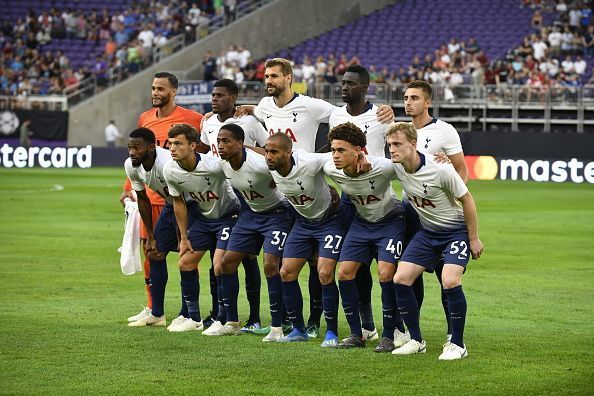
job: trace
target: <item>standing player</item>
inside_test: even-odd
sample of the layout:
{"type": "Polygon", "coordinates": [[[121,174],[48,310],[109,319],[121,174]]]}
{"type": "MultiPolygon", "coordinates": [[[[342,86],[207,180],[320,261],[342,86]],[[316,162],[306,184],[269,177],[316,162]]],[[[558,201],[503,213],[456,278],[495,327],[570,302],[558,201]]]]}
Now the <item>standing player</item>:
{"type": "MultiPolygon", "coordinates": [[[[163,167],[172,159],[169,151],[157,146],[153,132],[146,128],[140,127],[131,132],[128,145],[129,156],[124,165],[128,179],[136,193],[140,215],[144,223],[149,224],[153,223],[151,203],[146,190],[149,188],[166,202],[159,214],[154,230],[151,226],[146,228],[147,236],[147,256],[152,260],[157,257],[164,261],[168,252],[177,249],[177,228],[167,184],[164,177],[163,167]]],[[[156,309],[139,319],[128,324],[132,327],[137,327],[149,325],[160,326],[166,326],[166,320],[162,310],[164,294],[157,296],[156,290],[152,290],[155,307],[161,307],[160,315],[156,309]]],[[[166,280],[153,279],[155,284],[165,284],[166,280]]],[[[182,316],[187,314],[186,307],[182,305],[182,316]]]]}
{"type": "Polygon", "coordinates": [[[396,322],[401,322],[396,306],[393,279],[402,250],[405,229],[404,211],[391,186],[391,181],[397,178],[391,161],[383,157],[368,156],[367,159],[371,165],[371,171],[362,174],[357,171],[357,160],[366,144],[366,136],[357,126],[351,123],[337,125],[328,135],[332,153],[332,161],[328,161],[324,167],[324,172],[337,183],[349,197],[357,211],[345,238],[339,261],[339,285],[344,310],[352,334],[337,346],[343,348],[365,347],[365,341],[362,332],[359,310],[359,299],[357,286],[354,279],[361,265],[370,263],[375,257],[378,263],[378,275],[382,291],[383,330],[381,340],[375,349],[376,352],[391,352],[402,340],[394,340],[396,322]]]}
{"type": "MultiPolygon", "coordinates": [[[[203,122],[200,140],[201,152],[209,151],[212,156],[219,158],[217,146],[217,137],[220,129],[224,124],[234,123],[242,127],[245,133],[245,145],[254,146],[256,142],[263,148],[268,135],[261,123],[253,116],[234,118],[235,105],[239,92],[239,88],[233,80],[227,79],[215,81],[211,95],[211,102],[214,115],[203,122]]],[[[245,281],[246,293],[250,308],[250,313],[246,325],[241,329],[245,332],[252,332],[260,328],[260,301],[261,279],[258,263],[256,256],[248,255],[242,261],[245,272],[245,281]]],[[[225,311],[220,309],[221,303],[214,305],[217,296],[213,295],[213,314],[216,314],[218,325],[225,322],[225,311]]],[[[214,273],[216,281],[216,289],[220,296],[220,273],[219,268],[214,273]]]]}
{"type": "MultiPolygon", "coordinates": [[[[432,86],[425,81],[415,80],[408,84],[404,97],[405,112],[412,117],[412,123],[417,131],[418,140],[417,150],[426,155],[435,155],[439,153],[444,153],[462,179],[466,183],[468,179],[468,172],[459,135],[453,126],[429,115],[429,110],[432,100],[432,86]]],[[[421,224],[415,211],[404,196],[403,201],[407,216],[407,242],[411,240],[415,233],[421,229],[421,224]]],[[[441,296],[443,309],[448,324],[447,331],[447,340],[449,341],[451,334],[451,329],[447,304],[447,299],[442,285],[441,296]]],[[[422,274],[414,284],[415,295],[421,308],[423,297],[422,274]]],[[[441,258],[439,263],[435,267],[435,273],[441,284],[441,272],[444,264],[441,258]]]]}
{"type": "Polygon", "coordinates": [[[222,262],[221,287],[228,322],[217,332],[211,333],[213,335],[232,335],[241,333],[237,312],[238,282],[237,268],[242,259],[248,254],[257,255],[263,245],[264,253],[264,270],[268,285],[271,320],[271,330],[263,340],[264,342],[275,341],[283,336],[281,324],[282,300],[282,284],[279,269],[285,241],[291,228],[293,218],[290,206],[284,197],[276,187],[263,156],[251,150],[247,150],[243,147],[244,135],[243,129],[235,124],[225,124],[218,133],[218,144],[219,154],[223,160],[222,167],[233,188],[240,192],[247,204],[243,208],[238,220],[232,231],[222,262]]]}
{"type": "Polygon", "coordinates": [[[440,360],[453,360],[465,358],[468,354],[463,339],[467,306],[465,295],[462,289],[461,280],[470,256],[477,260],[483,252],[483,245],[479,238],[477,215],[475,203],[463,180],[450,164],[439,164],[416,150],[417,138],[416,131],[412,125],[405,123],[398,123],[391,128],[387,137],[387,141],[394,166],[406,195],[420,218],[423,229],[416,233],[403,254],[394,278],[398,308],[410,332],[411,340],[392,353],[399,355],[426,353],[426,345],[422,337],[419,325],[419,309],[411,285],[422,272],[435,266],[438,258],[443,254],[445,262],[441,276],[444,290],[447,300],[452,337],[444,346],[440,360]]]}
{"type": "MultiPolygon", "coordinates": [[[[168,142],[167,134],[171,126],[178,123],[188,123],[199,130],[202,115],[191,110],[176,105],[175,100],[178,84],[176,76],[167,72],[160,72],[155,75],[151,86],[152,104],[152,109],[141,114],[138,121],[138,127],[144,127],[150,129],[155,135],[157,146],[167,148],[168,142]]],[[[154,259],[150,260],[145,252],[155,250],[155,242],[148,240],[147,228],[153,227],[166,202],[154,191],[147,189],[147,194],[152,206],[152,212],[148,219],[153,222],[147,227],[143,220],[140,225],[140,233],[145,253],[144,273],[148,299],[147,307],[138,314],[128,318],[128,322],[137,322],[145,320],[152,312],[156,317],[164,314],[162,302],[168,275],[164,256],[154,255],[154,259]],[[152,306],[156,296],[158,306],[152,306]]],[[[124,206],[124,199],[129,198],[135,201],[130,181],[126,180],[120,201],[124,206]]]]}
{"type": "MultiPolygon", "coordinates": [[[[366,96],[370,81],[369,74],[365,67],[358,65],[350,65],[341,79],[341,96],[346,105],[335,109],[332,113],[329,120],[329,128],[331,129],[338,125],[348,122],[353,123],[365,133],[368,145],[362,149],[365,154],[380,157],[385,157],[385,135],[391,124],[380,123],[377,116],[378,107],[367,101],[366,96]]],[[[374,322],[371,300],[372,286],[373,282],[370,270],[371,265],[362,265],[357,273],[356,280],[360,301],[360,314],[362,323],[363,337],[367,340],[373,340],[379,338],[374,322]]],[[[345,220],[349,225],[355,216],[356,210],[344,193],[342,197],[345,210],[345,220]]]]}
{"type": "Polygon", "coordinates": [[[318,253],[317,269],[322,287],[322,302],[324,314],[327,324],[327,333],[321,347],[335,347],[338,343],[338,312],[339,292],[333,277],[345,231],[342,212],[338,209],[337,195],[333,188],[328,185],[322,171],[324,165],[329,159],[330,155],[306,153],[302,150],[292,151],[292,141],[285,133],[275,133],[268,138],[265,148],[267,164],[279,190],[285,195],[297,212],[296,221],[288,236],[285,246],[280,274],[283,282],[283,298],[286,310],[293,325],[292,332],[277,341],[283,342],[308,341],[303,315],[303,299],[298,280],[299,273],[308,259],[312,260],[314,253],[318,253]]]}
{"type": "MultiPolygon", "coordinates": [[[[290,62],[282,58],[274,58],[266,60],[265,67],[265,85],[269,96],[263,98],[255,108],[248,106],[240,106],[253,114],[264,123],[269,134],[279,132],[287,134],[292,140],[294,149],[300,149],[310,153],[315,152],[315,147],[317,132],[321,123],[328,123],[330,115],[338,108],[323,100],[309,97],[292,91],[293,70],[290,62]]],[[[322,310],[321,303],[321,286],[316,271],[310,271],[309,281],[310,303],[310,317],[308,321],[308,333],[312,338],[317,337],[322,310]]],[[[391,123],[394,116],[393,110],[388,106],[382,106],[378,109],[377,118],[384,123],[391,123]]],[[[315,269],[315,262],[310,263],[315,269]]]]}
{"type": "Polygon", "coordinates": [[[235,224],[240,203],[222,171],[219,159],[195,153],[198,139],[196,129],[187,124],[179,124],[172,127],[169,132],[170,149],[173,160],[167,163],[163,172],[173,199],[174,210],[180,233],[180,255],[179,264],[182,294],[188,311],[187,318],[180,317],[178,322],[169,329],[174,332],[202,330],[203,325],[200,319],[198,264],[204,254],[216,240],[216,247],[213,262],[216,271],[220,266],[220,261],[225,249],[230,230],[235,224]],[[188,193],[196,203],[197,211],[193,221],[189,221],[183,193],[188,193]]]}

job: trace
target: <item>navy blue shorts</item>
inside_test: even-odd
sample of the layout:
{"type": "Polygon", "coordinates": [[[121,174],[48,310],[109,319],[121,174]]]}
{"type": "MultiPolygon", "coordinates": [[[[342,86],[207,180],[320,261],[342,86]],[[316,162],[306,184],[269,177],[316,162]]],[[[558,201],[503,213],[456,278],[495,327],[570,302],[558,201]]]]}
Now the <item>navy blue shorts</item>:
{"type": "Polygon", "coordinates": [[[398,262],[402,253],[405,233],[405,220],[403,212],[395,212],[376,223],[372,223],[368,222],[357,215],[353,221],[345,238],[339,261],[352,261],[365,264],[371,263],[373,257],[378,261],[385,261],[394,264],[398,262]]]}
{"type": "Polygon", "coordinates": [[[188,237],[194,250],[204,251],[209,250],[216,245],[216,249],[226,249],[232,230],[238,218],[238,214],[234,211],[225,215],[218,219],[208,219],[199,214],[195,215],[193,221],[189,226],[188,237]]]}
{"type": "Polygon", "coordinates": [[[338,260],[343,241],[347,230],[344,226],[344,214],[341,207],[336,212],[327,219],[324,219],[318,222],[311,222],[299,215],[297,215],[294,225],[290,232],[285,245],[283,257],[288,258],[304,258],[309,260],[313,259],[314,253],[318,251],[318,256],[335,260],[338,260]]]}
{"type": "Polygon", "coordinates": [[[401,260],[419,265],[433,271],[439,259],[443,254],[446,264],[455,264],[465,267],[467,264],[471,255],[467,230],[443,231],[440,232],[423,229],[416,234],[406,248],[401,260]]]}
{"type": "Polygon", "coordinates": [[[158,251],[165,253],[178,250],[178,228],[172,204],[166,203],[163,208],[153,231],[158,251]]]}
{"type": "Polygon", "coordinates": [[[356,215],[357,215],[357,211],[355,206],[352,202],[350,198],[343,192],[340,199],[340,206],[343,212],[343,223],[344,227],[348,230],[356,215]]]}
{"type": "Polygon", "coordinates": [[[405,211],[406,223],[406,229],[405,246],[409,243],[417,232],[423,229],[419,217],[418,213],[413,207],[409,200],[404,195],[402,202],[403,207],[405,211]]]}
{"type": "Polygon", "coordinates": [[[258,255],[263,246],[264,253],[267,253],[282,257],[285,243],[291,229],[293,221],[293,212],[288,203],[263,213],[254,212],[250,209],[243,208],[235,225],[230,236],[226,250],[258,255]]]}

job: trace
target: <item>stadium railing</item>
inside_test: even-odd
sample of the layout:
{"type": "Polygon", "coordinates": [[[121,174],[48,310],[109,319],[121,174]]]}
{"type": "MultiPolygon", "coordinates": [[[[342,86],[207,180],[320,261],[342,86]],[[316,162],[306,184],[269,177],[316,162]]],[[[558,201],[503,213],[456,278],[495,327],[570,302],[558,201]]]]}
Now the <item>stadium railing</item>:
{"type": "Polygon", "coordinates": [[[39,96],[38,95],[24,96],[8,96],[0,95],[0,110],[14,110],[18,109],[23,110],[38,110],[61,111],[66,111],[68,108],[68,102],[65,95],[39,96]]]}
{"type": "MultiPolygon", "coordinates": [[[[442,85],[434,84],[432,115],[456,125],[460,131],[486,131],[500,129],[516,131],[523,130],[531,130],[543,132],[559,131],[576,132],[594,132],[594,85],[587,85],[580,87],[561,87],[537,88],[526,85],[477,85],[473,84],[451,85],[442,85]]],[[[397,115],[396,120],[407,121],[410,117],[404,117],[403,95],[407,84],[395,83],[372,84],[369,87],[367,98],[375,104],[387,104],[393,107],[397,115]]],[[[324,99],[336,105],[341,105],[341,86],[337,83],[315,83],[308,86],[307,95],[324,99]]],[[[263,83],[250,81],[240,84],[240,104],[257,103],[261,97],[267,95],[263,83]]]]}

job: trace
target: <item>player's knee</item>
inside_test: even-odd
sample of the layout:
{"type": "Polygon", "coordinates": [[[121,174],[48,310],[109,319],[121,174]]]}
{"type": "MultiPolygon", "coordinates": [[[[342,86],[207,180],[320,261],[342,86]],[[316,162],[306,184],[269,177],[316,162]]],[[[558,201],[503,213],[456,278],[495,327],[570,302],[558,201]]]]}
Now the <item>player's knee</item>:
{"type": "Polygon", "coordinates": [[[180,271],[191,271],[197,268],[197,267],[196,263],[191,260],[184,259],[184,257],[183,257],[179,260],[178,265],[178,267],[180,271]]]}
{"type": "Polygon", "coordinates": [[[388,268],[380,268],[378,271],[378,280],[381,282],[386,282],[391,281],[394,277],[395,276],[394,271],[395,273],[394,268],[388,268]]]}
{"type": "MultiPolygon", "coordinates": [[[[224,255],[220,263],[220,273],[223,274],[231,274],[235,272],[234,264],[233,263],[227,255],[224,255]]],[[[216,266],[215,268],[215,275],[216,273],[216,266]]]]}
{"type": "Polygon", "coordinates": [[[443,274],[442,277],[442,285],[443,289],[450,289],[459,286],[461,283],[461,277],[455,275],[443,274]]]}
{"type": "Polygon", "coordinates": [[[318,268],[318,273],[320,282],[322,285],[326,285],[332,283],[334,280],[334,270],[329,268],[318,268]]]}
{"type": "Polygon", "coordinates": [[[167,253],[163,252],[158,252],[150,252],[148,255],[149,259],[152,260],[158,261],[165,260],[167,253]]]}
{"type": "Polygon", "coordinates": [[[288,282],[296,280],[298,276],[298,273],[293,269],[284,266],[282,267],[281,267],[279,272],[282,280],[285,282],[288,282]]]}
{"type": "Polygon", "coordinates": [[[266,277],[269,278],[278,274],[279,274],[279,267],[277,263],[265,263],[264,266],[264,272],[266,277]]]}
{"type": "Polygon", "coordinates": [[[411,286],[414,282],[414,279],[411,279],[411,277],[401,272],[397,271],[394,276],[393,279],[394,283],[403,285],[407,286],[411,286]]]}
{"type": "Polygon", "coordinates": [[[356,279],[355,278],[356,274],[356,270],[353,268],[346,267],[344,266],[340,266],[338,272],[338,279],[343,281],[356,279]]]}

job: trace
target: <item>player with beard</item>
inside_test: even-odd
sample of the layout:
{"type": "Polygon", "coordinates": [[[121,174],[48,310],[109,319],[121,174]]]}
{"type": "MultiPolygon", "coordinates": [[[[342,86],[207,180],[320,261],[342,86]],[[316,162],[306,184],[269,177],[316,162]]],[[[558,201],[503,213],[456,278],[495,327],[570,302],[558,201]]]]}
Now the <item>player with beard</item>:
{"type": "MultiPolygon", "coordinates": [[[[233,115],[235,110],[235,103],[239,93],[239,89],[236,83],[229,79],[215,81],[211,95],[211,104],[214,115],[203,122],[200,137],[200,146],[198,150],[203,153],[208,151],[212,156],[219,158],[217,143],[218,132],[223,125],[233,123],[242,127],[245,133],[245,145],[253,146],[257,143],[263,147],[268,135],[260,122],[253,116],[248,116],[235,119],[233,115]]],[[[242,261],[245,272],[245,280],[246,294],[250,308],[249,318],[242,330],[246,332],[254,332],[261,328],[260,323],[260,305],[261,277],[257,257],[249,254],[242,261]]],[[[211,287],[211,291],[216,290],[217,294],[213,295],[213,306],[212,315],[216,318],[215,329],[225,323],[225,310],[221,309],[222,305],[220,298],[220,266],[217,270],[211,269],[214,273],[216,284],[211,287]],[[214,304],[216,300],[219,304],[214,304]]],[[[242,204],[245,204],[241,195],[237,194],[242,204]]]]}
{"type": "MultiPolygon", "coordinates": [[[[293,79],[293,70],[290,62],[282,58],[275,58],[266,60],[265,67],[265,82],[268,96],[263,98],[256,107],[250,106],[241,106],[238,114],[248,113],[253,114],[264,123],[269,134],[280,132],[286,134],[292,139],[293,149],[299,149],[311,153],[315,152],[315,144],[318,130],[321,123],[328,123],[331,114],[338,108],[323,100],[292,92],[291,86],[293,79]]],[[[308,321],[308,333],[312,338],[318,335],[320,319],[322,311],[321,300],[321,286],[317,271],[310,271],[309,281],[310,303],[310,317],[308,321]]],[[[394,115],[392,108],[385,105],[378,108],[377,118],[380,122],[388,124],[393,121],[394,115]]],[[[315,262],[309,263],[315,269],[315,262]]]]}
{"type": "MultiPolygon", "coordinates": [[[[415,80],[408,84],[404,96],[405,113],[412,118],[412,123],[417,132],[417,150],[426,155],[435,155],[435,161],[449,161],[464,182],[468,181],[468,171],[459,135],[453,126],[429,115],[429,108],[432,102],[432,87],[427,81],[415,80]]],[[[403,194],[403,202],[407,216],[407,232],[406,242],[410,241],[413,237],[422,227],[417,213],[403,194]]],[[[442,304],[447,323],[447,332],[446,341],[450,340],[452,332],[449,320],[449,313],[447,305],[447,297],[442,284],[441,291],[442,304]]],[[[420,310],[422,303],[422,291],[416,283],[422,279],[422,273],[417,279],[413,287],[420,310]]],[[[434,271],[441,285],[442,279],[443,259],[439,259],[434,271]]]]}
{"type": "MultiPolygon", "coordinates": [[[[128,146],[129,156],[124,165],[125,170],[132,187],[136,193],[140,215],[143,222],[150,224],[153,211],[151,203],[146,190],[150,188],[164,200],[165,204],[159,215],[154,228],[150,227],[146,229],[148,238],[155,246],[149,253],[150,257],[159,256],[164,262],[167,252],[177,250],[177,226],[173,212],[172,201],[164,175],[165,164],[170,161],[172,157],[169,150],[156,146],[155,136],[151,130],[140,127],[130,133],[128,146]]],[[[166,326],[165,314],[157,315],[149,313],[144,318],[129,323],[129,327],[139,327],[148,325],[159,326],[166,326]]],[[[164,294],[157,295],[153,292],[154,301],[157,306],[163,306],[164,294]]],[[[184,319],[188,314],[187,305],[182,301],[183,306],[179,316],[184,319]]],[[[180,321],[176,319],[172,325],[180,321]]]]}
{"type": "MultiPolygon", "coordinates": [[[[141,114],[138,121],[138,127],[148,128],[155,134],[155,145],[164,148],[168,148],[168,138],[167,133],[172,125],[180,123],[190,124],[199,130],[202,117],[199,113],[176,105],[175,101],[178,85],[178,81],[175,75],[167,72],[158,72],[154,77],[151,87],[152,109],[141,114]]],[[[133,323],[138,326],[145,322],[151,313],[156,317],[160,317],[164,315],[163,303],[166,283],[168,279],[167,269],[164,255],[160,254],[156,251],[156,243],[147,232],[147,228],[155,226],[157,219],[165,204],[164,199],[152,190],[147,189],[147,194],[152,206],[152,212],[147,215],[145,220],[141,221],[141,229],[140,234],[145,254],[144,273],[148,299],[147,307],[138,314],[128,318],[128,322],[133,323]]],[[[134,200],[133,189],[129,179],[124,183],[124,190],[119,199],[123,206],[125,198],[134,200]]],[[[180,315],[185,314],[185,304],[182,304],[180,315]]]]}

